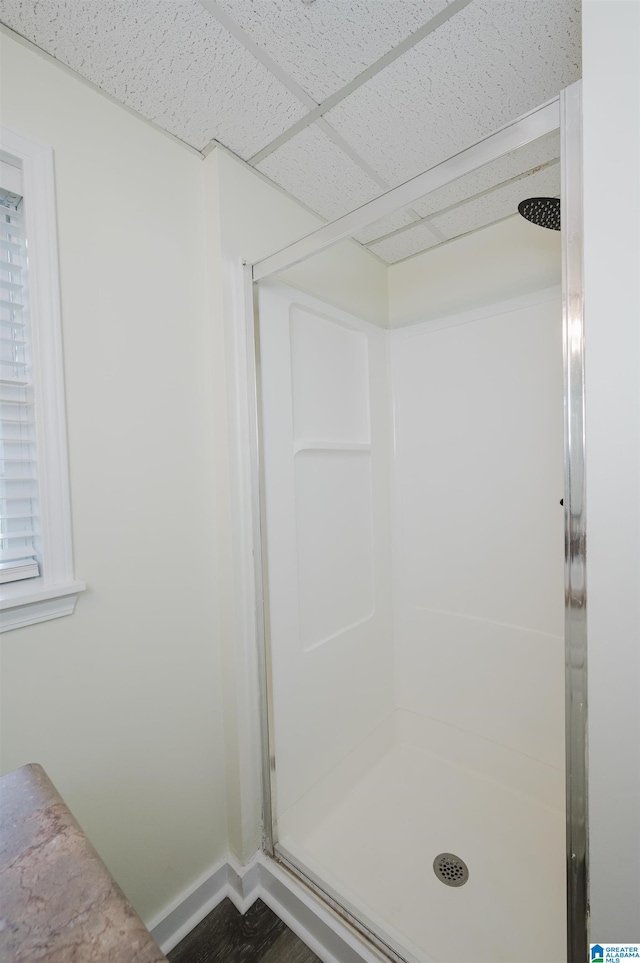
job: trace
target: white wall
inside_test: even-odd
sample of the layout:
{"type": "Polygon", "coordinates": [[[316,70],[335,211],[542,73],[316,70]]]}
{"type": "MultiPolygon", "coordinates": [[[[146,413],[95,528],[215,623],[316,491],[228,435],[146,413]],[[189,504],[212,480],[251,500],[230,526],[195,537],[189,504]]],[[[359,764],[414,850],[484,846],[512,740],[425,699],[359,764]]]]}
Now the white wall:
{"type": "MultiPolygon", "coordinates": [[[[230,848],[243,861],[255,852],[260,836],[259,768],[251,612],[240,589],[248,564],[240,534],[247,521],[238,452],[246,445],[242,386],[235,379],[242,338],[229,327],[233,313],[224,296],[225,267],[239,258],[256,259],[316,228],[321,220],[221,150],[203,161],[41,57],[2,35],[3,86],[2,121],[53,146],[55,157],[76,574],[89,584],[73,616],[2,636],[2,771],[34,760],[44,765],[138,911],[148,922],[230,848]]],[[[354,243],[323,257],[324,271],[336,274],[333,297],[379,321],[386,315],[386,270],[354,243]]],[[[304,285],[327,285],[309,265],[296,275],[304,285]]]]}
{"type": "MultiPolygon", "coordinates": [[[[213,347],[212,351],[215,424],[215,490],[218,507],[218,532],[220,611],[223,646],[225,725],[230,850],[242,863],[251,856],[260,842],[261,793],[258,718],[258,685],[255,676],[255,633],[253,591],[253,560],[251,552],[251,482],[246,455],[250,442],[247,428],[251,415],[247,406],[247,346],[234,298],[234,274],[240,261],[254,262],[321,226],[321,220],[224,150],[215,150],[204,162],[213,347]]],[[[353,242],[347,242],[287,274],[287,280],[301,289],[322,294],[326,299],[379,325],[386,319],[387,303],[386,267],[353,242]]]]}
{"type": "Polygon", "coordinates": [[[638,389],[640,381],[640,293],[637,274],[640,261],[640,6],[636,0],[583,0],[585,196],[585,301],[586,323],[587,471],[589,706],[589,750],[592,941],[640,941],[640,505],[640,407],[638,389]]]}
{"type": "MultiPolygon", "coordinates": [[[[254,262],[271,254],[320,227],[323,222],[274,185],[223,150],[215,151],[215,161],[219,174],[219,210],[222,257],[226,259],[241,258],[249,262],[254,262]]],[[[387,266],[354,241],[345,241],[282,273],[281,280],[379,325],[387,323],[387,266]]]]}
{"type": "MultiPolygon", "coordinates": [[[[224,369],[236,360],[224,328],[230,305],[223,305],[223,260],[256,259],[314,229],[321,221],[220,150],[204,162],[30,51],[3,36],[3,121],[53,146],[55,154],[76,573],[90,585],[72,618],[36,626],[3,637],[3,772],[29,761],[42,761],[139,912],[149,920],[226,851],[228,843],[241,860],[249,857],[259,843],[260,800],[250,653],[241,644],[248,616],[234,587],[244,560],[239,557],[237,520],[241,515],[234,458],[241,443],[233,380],[224,369]],[[167,536],[178,564],[165,562],[167,536]]],[[[351,243],[346,256],[333,252],[323,258],[324,269],[336,275],[335,301],[355,305],[378,321],[386,314],[386,269],[351,243]]],[[[298,271],[303,285],[321,285],[316,269],[298,271]]]]}
{"type": "Polygon", "coordinates": [[[552,290],[443,320],[402,328],[392,333],[395,437],[395,640],[398,707],[436,720],[525,754],[560,770],[564,769],[564,646],[563,511],[560,505],[563,489],[562,319],[559,291],[552,290]]]}
{"type": "Polygon", "coordinates": [[[561,283],[560,233],[542,230],[516,214],[511,218],[389,267],[389,320],[392,328],[413,322],[422,322],[492,304],[498,301],[547,288],[561,283]]]}
{"type": "Polygon", "coordinates": [[[214,529],[211,371],[208,362],[202,161],[42,58],[2,36],[2,122],[54,147],[75,562],[77,575],[89,585],[71,616],[2,635],[2,771],[35,761],[42,763],[139,912],[148,920],[227,851],[214,529]]]}

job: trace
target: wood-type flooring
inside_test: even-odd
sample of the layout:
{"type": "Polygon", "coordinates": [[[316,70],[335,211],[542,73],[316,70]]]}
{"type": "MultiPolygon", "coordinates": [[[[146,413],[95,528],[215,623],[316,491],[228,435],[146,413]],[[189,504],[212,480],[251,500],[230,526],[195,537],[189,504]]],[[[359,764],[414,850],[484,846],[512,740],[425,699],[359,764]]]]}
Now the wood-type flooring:
{"type": "Polygon", "coordinates": [[[306,945],[261,901],[257,900],[243,917],[228,898],[221,903],[167,955],[171,963],[321,963],[306,945]]]}

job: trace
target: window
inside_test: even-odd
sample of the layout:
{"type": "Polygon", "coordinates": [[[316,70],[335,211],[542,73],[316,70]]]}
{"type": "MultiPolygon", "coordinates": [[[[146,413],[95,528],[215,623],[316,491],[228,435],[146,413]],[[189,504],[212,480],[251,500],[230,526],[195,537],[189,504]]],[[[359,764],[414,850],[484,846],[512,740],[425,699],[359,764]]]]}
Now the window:
{"type": "Polygon", "coordinates": [[[85,586],[73,578],[63,383],[52,153],[49,148],[6,128],[0,128],[0,627],[2,631],[73,613],[77,595],[85,586]]]}

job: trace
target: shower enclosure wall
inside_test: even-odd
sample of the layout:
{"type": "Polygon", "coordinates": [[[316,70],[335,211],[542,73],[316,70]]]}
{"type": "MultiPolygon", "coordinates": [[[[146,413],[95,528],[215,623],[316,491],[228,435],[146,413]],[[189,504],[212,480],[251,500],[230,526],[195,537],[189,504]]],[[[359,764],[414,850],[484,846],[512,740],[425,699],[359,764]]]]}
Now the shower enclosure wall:
{"type": "MultiPolygon", "coordinates": [[[[528,963],[539,956],[542,924],[546,959],[566,959],[565,806],[565,657],[563,393],[563,303],[560,285],[516,294],[506,281],[507,296],[435,318],[428,300],[408,316],[391,303],[392,328],[340,308],[329,284],[326,299],[310,294],[299,268],[279,276],[277,258],[259,268],[256,330],[261,478],[262,565],[257,567],[265,602],[265,810],[266,850],[322,894],[390,956],[411,961],[528,963]],[[445,874],[438,870],[440,854],[450,854],[445,874]]],[[[514,149],[533,150],[526,137],[514,149]]]]}

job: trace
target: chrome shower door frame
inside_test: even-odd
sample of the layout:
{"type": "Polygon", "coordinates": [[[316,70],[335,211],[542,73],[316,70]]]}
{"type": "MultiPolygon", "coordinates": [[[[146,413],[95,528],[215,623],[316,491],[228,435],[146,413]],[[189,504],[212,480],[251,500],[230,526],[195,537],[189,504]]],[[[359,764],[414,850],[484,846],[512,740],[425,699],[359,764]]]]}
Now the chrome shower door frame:
{"type": "Polygon", "coordinates": [[[587,708],[586,490],[585,477],[585,379],[583,239],[582,98],[582,86],[580,81],[561,92],[561,162],[562,283],[564,388],[565,540],[565,684],[567,923],[568,963],[575,963],[587,959],[589,944],[587,708]]]}
{"type": "Polygon", "coordinates": [[[567,945],[567,963],[584,963],[588,947],[588,847],[586,731],[587,719],[587,686],[584,372],[582,156],[582,119],[581,82],[576,82],[553,99],[467,149],[258,262],[243,265],[243,294],[249,387],[254,569],[258,674],[260,683],[260,729],[262,768],[263,852],[276,860],[350,926],[391,959],[403,959],[308,872],[276,852],[276,760],[273,733],[273,699],[270,649],[260,395],[260,357],[257,299],[257,282],[270,278],[345,239],[384,216],[407,207],[426,194],[560,127],[562,146],[562,274],[565,439],[564,454],[565,480],[565,633],[567,945]]]}

